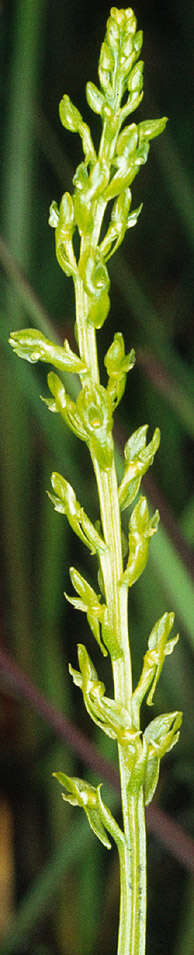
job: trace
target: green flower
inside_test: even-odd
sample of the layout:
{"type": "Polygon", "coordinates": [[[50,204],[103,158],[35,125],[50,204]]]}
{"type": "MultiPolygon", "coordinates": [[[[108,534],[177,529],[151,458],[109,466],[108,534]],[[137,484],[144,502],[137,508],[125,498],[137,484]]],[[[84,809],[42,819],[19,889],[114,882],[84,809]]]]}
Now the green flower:
{"type": "Polygon", "coordinates": [[[79,394],[77,401],[77,410],[84,428],[87,435],[87,440],[92,456],[96,457],[98,463],[103,470],[107,470],[111,467],[113,456],[112,421],[112,407],[111,398],[103,387],[91,384],[84,387],[79,394]]]}

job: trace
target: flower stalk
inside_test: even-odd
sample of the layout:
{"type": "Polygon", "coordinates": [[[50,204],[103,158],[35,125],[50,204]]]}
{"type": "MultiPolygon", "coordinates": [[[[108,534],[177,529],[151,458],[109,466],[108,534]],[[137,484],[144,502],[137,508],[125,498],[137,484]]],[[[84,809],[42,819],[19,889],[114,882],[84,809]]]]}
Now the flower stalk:
{"type": "Polygon", "coordinates": [[[98,559],[100,593],[96,593],[74,566],[70,570],[70,578],[77,596],[65,595],[76,609],[85,613],[92,633],[102,653],[110,655],[114,688],[114,698],[108,698],[85,646],[78,645],[79,670],[69,669],[74,682],[81,692],[89,717],[118,744],[123,827],[119,826],[102,799],[100,785],[96,789],[78,778],[71,779],[62,772],[54,773],[63,789],[63,799],[84,809],[92,830],[106,848],[111,849],[110,835],[117,845],[120,864],[120,910],[117,955],[145,955],[146,935],[146,861],[145,806],[152,799],[157,784],[161,757],[174,746],[178,738],[181,722],[181,713],[165,714],[151,721],[143,734],[141,730],[140,709],[145,696],[150,707],[166,654],[172,653],[178,637],[168,638],[174,619],[173,613],[166,613],[155,624],[149,638],[138,686],[133,690],[128,618],[128,592],[144,570],[149,556],[150,539],[157,530],[159,517],[158,510],[150,518],[147,499],[139,493],[142,477],[153,462],[161,438],[158,427],[147,445],[147,424],[130,436],[125,447],[123,476],[119,488],[114,457],[113,423],[115,410],[125,390],[127,374],[134,366],[135,354],[133,349],[126,355],[122,332],[116,333],[104,359],[107,376],[107,388],[100,384],[96,334],[102,327],[110,309],[110,283],[107,262],[123,240],[127,230],[137,223],[142,207],[131,211],[131,184],[148,157],[151,139],[163,132],[167,118],[127,124],[132,111],[137,109],[143,95],[143,61],[139,60],[143,40],[133,10],[112,7],[107,23],[105,39],[101,48],[98,69],[100,88],[91,82],[87,83],[86,94],[89,107],[101,117],[102,131],[97,154],[90,130],[68,95],[64,95],[59,108],[61,122],[65,128],[80,135],[84,156],[74,175],[72,195],[65,193],[58,208],[56,202],[51,204],[49,221],[55,232],[56,257],[65,275],[74,281],[78,354],[72,352],[67,341],[60,347],[55,346],[36,330],[29,329],[10,333],[10,343],[17,354],[31,362],[42,361],[51,364],[59,371],[67,370],[79,375],[81,388],[76,402],[68,395],[58,374],[49,371],[48,382],[50,396],[44,399],[49,411],[60,414],[64,422],[89,449],[95,475],[99,502],[99,527],[94,526],[78,501],[74,490],[64,477],[54,471],[51,478],[52,492],[49,496],[56,510],[67,518],[74,532],[98,559]],[[130,506],[128,556],[123,560],[121,512],[130,506]],[[110,213],[107,231],[102,238],[102,227],[107,206],[110,213]],[[74,250],[74,232],[79,236],[77,259],[74,250]]]}

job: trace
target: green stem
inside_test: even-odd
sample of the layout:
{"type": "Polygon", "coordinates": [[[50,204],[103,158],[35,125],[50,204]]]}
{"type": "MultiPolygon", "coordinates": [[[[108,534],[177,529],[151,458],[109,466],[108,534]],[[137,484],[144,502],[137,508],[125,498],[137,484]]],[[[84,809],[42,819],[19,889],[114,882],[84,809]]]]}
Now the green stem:
{"type": "Polygon", "coordinates": [[[120,850],[120,910],[119,931],[117,955],[145,955],[146,903],[146,852],[145,819],[142,787],[137,795],[129,797],[127,801],[126,812],[123,799],[123,815],[126,839],[126,846],[120,850]]]}
{"type": "Polygon", "coordinates": [[[103,575],[106,601],[110,611],[112,628],[121,650],[120,658],[112,661],[115,692],[116,696],[126,707],[130,707],[130,702],[132,691],[131,663],[128,634],[128,597],[127,588],[118,587],[123,568],[121,542],[121,530],[116,471],[114,462],[110,471],[103,471],[99,466],[97,460],[93,457],[93,463],[97,484],[104,538],[108,546],[107,551],[101,555],[101,567],[103,575]]]}
{"type": "MultiPolygon", "coordinates": [[[[75,283],[76,318],[76,327],[78,342],[80,357],[84,360],[88,367],[89,375],[90,379],[92,375],[93,380],[97,383],[99,383],[99,375],[95,331],[92,325],[87,325],[87,297],[85,293],[82,280],[77,277],[75,283]]],[[[86,374],[84,376],[83,384],[86,384],[86,374]]]]}
{"type": "MultiPolygon", "coordinates": [[[[129,772],[123,747],[118,745],[122,805],[124,830],[126,842],[120,853],[120,910],[118,948],[118,955],[145,955],[146,904],[146,854],[144,806],[142,788],[138,794],[132,797],[128,797],[129,772]]],[[[104,577],[105,595],[108,606],[112,611],[112,626],[122,650],[122,656],[117,660],[112,660],[115,699],[120,700],[130,710],[132,689],[131,662],[128,631],[128,613],[127,588],[122,588],[117,585],[122,572],[121,537],[120,518],[117,483],[114,464],[110,471],[104,473],[94,461],[104,535],[109,548],[108,555],[102,556],[101,565],[103,569],[104,562],[104,577]]]]}
{"type": "MultiPolygon", "coordinates": [[[[142,789],[133,797],[128,795],[129,775],[125,749],[120,745],[118,746],[123,817],[125,840],[119,851],[120,863],[120,911],[118,945],[117,955],[145,955],[146,893],[145,828],[143,794],[142,789]]],[[[123,568],[121,542],[121,529],[117,479],[115,464],[107,471],[102,470],[94,456],[92,458],[97,484],[104,537],[108,546],[106,553],[101,556],[101,568],[103,575],[106,601],[110,613],[112,630],[120,647],[121,654],[118,659],[112,659],[115,698],[130,710],[132,689],[131,662],[128,631],[127,589],[119,586],[119,582],[123,568]]],[[[76,311],[77,331],[80,353],[85,362],[94,381],[98,383],[99,379],[95,330],[86,321],[86,300],[82,280],[76,281],[76,311]]]]}

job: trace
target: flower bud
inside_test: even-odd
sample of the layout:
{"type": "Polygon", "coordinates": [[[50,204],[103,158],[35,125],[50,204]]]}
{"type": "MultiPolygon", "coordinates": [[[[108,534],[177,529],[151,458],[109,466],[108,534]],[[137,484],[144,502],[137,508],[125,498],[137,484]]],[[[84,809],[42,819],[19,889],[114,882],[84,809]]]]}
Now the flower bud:
{"type": "Polygon", "coordinates": [[[126,187],[120,194],[116,200],[113,207],[111,215],[111,222],[121,226],[125,226],[128,218],[128,215],[131,204],[132,197],[130,189],[126,187]]]}
{"type": "Polygon", "coordinates": [[[56,201],[53,201],[50,206],[49,211],[49,217],[48,221],[49,225],[53,228],[56,228],[58,224],[59,220],[59,210],[56,201]]]}
{"type": "Polygon", "coordinates": [[[112,425],[112,406],[110,398],[103,386],[92,385],[84,387],[78,396],[77,403],[78,413],[88,437],[88,442],[91,452],[97,459],[103,470],[107,470],[111,467],[113,454],[112,425]]]}
{"type": "Polygon", "coordinates": [[[107,822],[110,816],[113,832],[119,830],[117,824],[102,802],[99,785],[96,789],[88,783],[76,777],[70,777],[62,772],[56,772],[52,774],[58,781],[63,788],[62,798],[66,802],[73,806],[78,806],[85,811],[90,827],[97,837],[106,848],[111,849],[111,844],[107,835],[106,828],[107,822]],[[104,823],[104,816],[105,818],[105,826],[104,823]]]}
{"type": "Polygon", "coordinates": [[[136,149],[138,141],[138,132],[137,127],[135,123],[133,123],[122,131],[118,139],[117,146],[117,154],[122,156],[134,153],[136,149]]]}
{"type": "Polygon", "coordinates": [[[128,90],[131,92],[137,92],[135,91],[141,92],[143,85],[143,75],[144,65],[143,61],[139,61],[134,67],[130,73],[128,83],[128,90]]]}
{"type": "Polygon", "coordinates": [[[166,126],[168,119],[167,117],[163,117],[155,120],[150,120],[141,122],[138,126],[138,131],[139,143],[147,141],[154,138],[159,135],[163,132],[166,126]]]}
{"type": "Polygon", "coordinates": [[[86,95],[87,101],[90,107],[95,113],[100,114],[101,114],[104,104],[104,96],[99,90],[92,82],[88,82],[86,86],[86,95]]]}
{"type": "Polygon", "coordinates": [[[109,42],[111,47],[117,51],[117,50],[119,46],[119,27],[116,22],[113,18],[112,11],[113,13],[113,7],[111,11],[111,15],[109,18],[107,22],[107,38],[109,42]]]}
{"type": "Polygon", "coordinates": [[[90,174],[88,181],[88,196],[89,200],[96,198],[103,193],[103,191],[107,184],[108,184],[110,172],[109,165],[104,159],[95,162],[90,174]]]}
{"type": "Polygon", "coordinates": [[[109,378],[107,387],[113,404],[113,408],[116,407],[121,399],[125,389],[126,379],[127,372],[134,366],[135,360],[135,353],[133,348],[127,356],[125,352],[124,342],[122,334],[118,332],[119,333],[115,333],[114,339],[105,356],[104,362],[109,378]]]}
{"type": "Polygon", "coordinates": [[[72,236],[72,232],[74,227],[74,206],[72,197],[67,191],[62,197],[59,210],[59,225],[61,225],[63,230],[63,235],[69,238],[72,236]]]}
{"type": "Polygon", "coordinates": [[[122,45],[122,50],[121,63],[123,63],[124,65],[125,60],[129,58],[133,52],[133,40],[131,36],[127,36],[122,45]]]}
{"type": "Polygon", "coordinates": [[[143,42],[143,34],[142,30],[140,30],[135,34],[134,39],[134,43],[133,41],[135,55],[137,59],[139,55],[140,54],[143,42]]]}
{"type": "Polygon", "coordinates": [[[182,714],[179,710],[175,712],[164,714],[155,718],[146,728],[144,733],[144,737],[148,746],[150,753],[157,754],[160,758],[172,749],[178,740],[180,727],[182,722],[182,714]]]}
{"type": "Polygon", "coordinates": [[[78,132],[80,125],[83,122],[82,117],[79,111],[72,103],[68,95],[66,93],[60,102],[59,107],[59,114],[62,125],[67,129],[73,132],[78,132]]]}
{"type": "Polygon", "coordinates": [[[132,513],[129,524],[129,557],[127,567],[121,578],[120,583],[130,587],[138,580],[144,569],[148,560],[149,546],[149,539],[157,530],[159,519],[159,513],[157,509],[150,520],[147,501],[145,497],[141,496],[138,501],[132,513]]]}
{"type": "Polygon", "coordinates": [[[132,8],[128,8],[124,10],[125,20],[125,28],[126,32],[133,35],[136,31],[137,23],[136,17],[132,8]]]}
{"type": "Polygon", "coordinates": [[[100,329],[103,325],[108,315],[110,308],[110,299],[108,293],[105,291],[97,298],[93,300],[89,306],[87,318],[90,323],[97,329],[100,329]]]}
{"type": "Polygon", "coordinates": [[[114,67],[114,56],[108,43],[104,41],[101,47],[99,63],[99,67],[106,71],[111,72],[113,71],[114,67]]]}
{"type": "Polygon", "coordinates": [[[95,252],[88,253],[84,253],[80,261],[80,273],[83,280],[85,289],[88,295],[93,299],[98,299],[104,292],[108,292],[110,281],[107,269],[102,257],[97,249],[95,252]]]}

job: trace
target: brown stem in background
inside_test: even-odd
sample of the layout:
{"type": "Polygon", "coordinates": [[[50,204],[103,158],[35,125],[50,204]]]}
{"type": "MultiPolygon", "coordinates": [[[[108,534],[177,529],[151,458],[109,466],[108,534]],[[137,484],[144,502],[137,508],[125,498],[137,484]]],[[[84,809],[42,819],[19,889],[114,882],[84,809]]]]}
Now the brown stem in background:
{"type": "Polygon", "coordinates": [[[0,677],[9,684],[14,693],[21,695],[55,732],[58,737],[62,738],[77,755],[79,757],[96,772],[101,772],[105,780],[114,788],[120,790],[119,783],[119,779],[115,768],[99,754],[96,748],[87,738],[84,733],[75,727],[73,723],[59,712],[56,709],[37,688],[28,677],[8,654],[4,650],[0,649],[0,677]]]}

